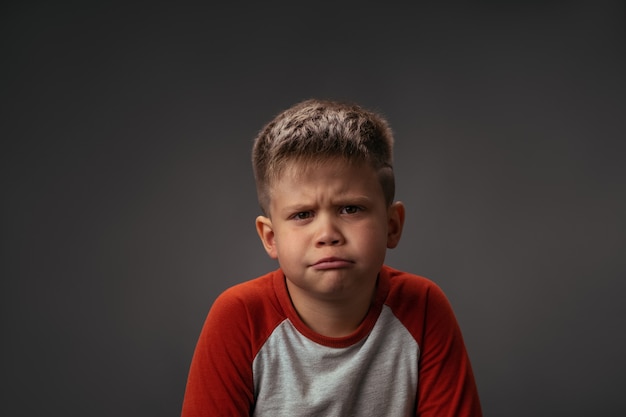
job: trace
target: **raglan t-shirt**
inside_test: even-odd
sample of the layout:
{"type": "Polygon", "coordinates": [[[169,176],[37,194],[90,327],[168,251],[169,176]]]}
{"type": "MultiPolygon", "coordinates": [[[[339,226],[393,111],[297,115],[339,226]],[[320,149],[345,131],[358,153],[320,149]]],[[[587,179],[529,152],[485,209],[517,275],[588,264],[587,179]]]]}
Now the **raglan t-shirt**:
{"type": "Polygon", "coordinates": [[[300,320],[290,300],[283,272],[279,269],[261,277],[232,287],[219,296],[210,310],[199,338],[191,364],[182,411],[182,417],[203,416],[360,416],[450,416],[481,416],[481,409],[471,367],[458,324],[448,301],[440,288],[428,279],[383,266],[379,274],[375,298],[366,317],[355,332],[346,337],[332,338],[315,333],[300,320]]]}

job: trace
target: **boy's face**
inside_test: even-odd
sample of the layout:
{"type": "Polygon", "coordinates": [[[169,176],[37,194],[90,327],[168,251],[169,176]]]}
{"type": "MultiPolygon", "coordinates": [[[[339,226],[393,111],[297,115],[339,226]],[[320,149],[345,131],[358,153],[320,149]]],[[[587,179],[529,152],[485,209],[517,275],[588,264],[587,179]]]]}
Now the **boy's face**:
{"type": "Polygon", "coordinates": [[[261,216],[257,219],[257,229],[269,256],[278,260],[287,278],[290,291],[295,291],[318,300],[335,301],[373,290],[379,272],[385,257],[386,249],[395,247],[400,238],[404,216],[404,208],[401,203],[386,204],[381,184],[374,169],[364,164],[354,165],[337,158],[321,164],[307,164],[289,163],[280,177],[271,184],[269,218],[261,216]]]}

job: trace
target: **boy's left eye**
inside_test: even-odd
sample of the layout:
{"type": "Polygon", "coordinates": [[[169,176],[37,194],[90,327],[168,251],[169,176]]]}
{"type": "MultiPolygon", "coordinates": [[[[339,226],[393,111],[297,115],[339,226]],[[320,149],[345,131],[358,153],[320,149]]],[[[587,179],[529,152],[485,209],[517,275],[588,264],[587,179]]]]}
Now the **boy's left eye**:
{"type": "Polygon", "coordinates": [[[341,213],[346,214],[355,214],[362,210],[361,209],[361,208],[357,206],[346,206],[342,208],[341,213]]]}

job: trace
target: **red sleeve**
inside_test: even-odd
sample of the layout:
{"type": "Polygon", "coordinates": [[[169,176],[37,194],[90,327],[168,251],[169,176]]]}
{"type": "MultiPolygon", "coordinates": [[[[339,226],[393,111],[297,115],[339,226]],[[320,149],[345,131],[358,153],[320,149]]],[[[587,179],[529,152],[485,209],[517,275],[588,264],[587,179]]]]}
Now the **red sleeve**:
{"type": "Polygon", "coordinates": [[[477,390],[470,362],[460,330],[452,309],[447,299],[439,287],[433,285],[429,290],[426,300],[423,331],[420,349],[417,416],[424,417],[481,417],[482,413],[477,390]]]}
{"type": "Polygon", "coordinates": [[[448,299],[439,287],[428,279],[391,270],[392,280],[396,280],[390,295],[393,310],[418,343],[420,349],[416,417],[481,417],[482,413],[476,385],[470,362],[459,326],[448,299]]]}
{"type": "Polygon", "coordinates": [[[274,290],[274,281],[282,278],[282,272],[275,271],[257,279],[230,288],[217,298],[210,310],[198,340],[190,368],[182,410],[182,417],[250,416],[254,405],[254,386],[252,364],[257,353],[273,330],[284,318],[274,290]]]}
{"type": "Polygon", "coordinates": [[[245,310],[238,299],[227,292],[216,299],[207,317],[198,340],[191,364],[182,409],[182,417],[219,416],[249,416],[253,399],[252,352],[245,310]]]}

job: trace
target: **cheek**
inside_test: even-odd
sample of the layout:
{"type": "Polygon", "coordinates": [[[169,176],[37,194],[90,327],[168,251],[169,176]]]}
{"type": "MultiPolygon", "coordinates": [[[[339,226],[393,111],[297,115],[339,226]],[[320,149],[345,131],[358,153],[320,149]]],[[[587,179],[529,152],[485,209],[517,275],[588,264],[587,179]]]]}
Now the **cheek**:
{"type": "Polygon", "coordinates": [[[298,252],[298,248],[302,245],[301,241],[296,234],[292,233],[282,233],[277,235],[275,241],[276,248],[278,256],[286,257],[293,256],[293,254],[298,252]]]}
{"type": "Polygon", "coordinates": [[[369,252],[385,252],[387,247],[387,227],[382,227],[378,224],[375,225],[373,225],[361,234],[360,240],[369,252]]]}
{"type": "Polygon", "coordinates": [[[379,240],[382,236],[386,236],[387,232],[387,223],[379,219],[373,219],[371,221],[361,227],[360,233],[367,237],[371,240],[379,240]]]}

